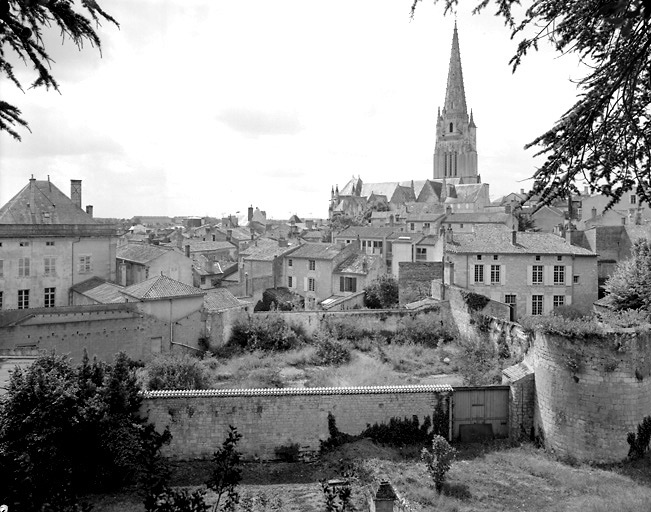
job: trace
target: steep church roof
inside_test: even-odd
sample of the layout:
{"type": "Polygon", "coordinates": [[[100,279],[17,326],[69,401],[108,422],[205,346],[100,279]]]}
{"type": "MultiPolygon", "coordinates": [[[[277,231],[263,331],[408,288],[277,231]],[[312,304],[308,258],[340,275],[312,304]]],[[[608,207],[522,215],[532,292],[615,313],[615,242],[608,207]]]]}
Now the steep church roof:
{"type": "Polygon", "coordinates": [[[453,34],[452,47],[450,58],[444,110],[448,114],[452,113],[467,114],[467,110],[460,53],[457,27],[455,22],[453,34]]]}

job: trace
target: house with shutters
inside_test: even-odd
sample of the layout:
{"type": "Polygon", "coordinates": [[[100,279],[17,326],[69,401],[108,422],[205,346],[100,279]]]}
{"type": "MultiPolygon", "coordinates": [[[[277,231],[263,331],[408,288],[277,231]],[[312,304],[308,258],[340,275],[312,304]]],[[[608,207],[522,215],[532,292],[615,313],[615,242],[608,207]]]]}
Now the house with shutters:
{"type": "Polygon", "coordinates": [[[119,246],[116,253],[117,265],[117,282],[123,286],[129,286],[159,275],[164,275],[186,284],[193,285],[192,260],[171,247],[140,242],[131,242],[119,246]]]}
{"type": "Polygon", "coordinates": [[[26,309],[30,308],[67,306],[72,304],[72,286],[95,276],[111,282],[116,279],[116,251],[118,238],[117,225],[98,222],[93,216],[93,206],[82,209],[82,180],[71,180],[70,198],[66,195],[49,180],[38,180],[32,177],[24,188],[0,208],[0,309],[26,309]]]}
{"type": "Polygon", "coordinates": [[[512,320],[524,315],[548,315],[558,306],[572,305],[586,314],[591,312],[593,303],[598,299],[597,272],[597,254],[591,250],[568,243],[564,238],[550,233],[520,232],[485,226],[470,233],[457,233],[447,229],[446,235],[439,238],[434,248],[434,260],[439,261],[444,257],[447,269],[446,282],[510,305],[512,309],[512,320]]]}

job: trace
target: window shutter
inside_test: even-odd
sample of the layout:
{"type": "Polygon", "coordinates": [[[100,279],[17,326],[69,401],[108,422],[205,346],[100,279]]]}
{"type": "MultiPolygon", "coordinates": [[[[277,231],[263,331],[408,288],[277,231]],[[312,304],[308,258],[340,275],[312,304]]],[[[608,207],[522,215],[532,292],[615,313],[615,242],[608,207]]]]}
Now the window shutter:
{"type": "MultiPolygon", "coordinates": [[[[533,283],[532,282],[532,270],[533,266],[532,265],[528,265],[527,268],[527,283],[530,287],[533,283]]],[[[529,305],[527,309],[527,314],[530,314],[529,307],[529,305]]]]}
{"type": "Polygon", "coordinates": [[[308,291],[308,278],[306,277],[304,277],[304,291],[308,291]]]}
{"type": "Polygon", "coordinates": [[[571,271],[572,267],[566,264],[565,268],[564,279],[565,279],[564,284],[567,286],[572,284],[572,275],[571,271]]]}
{"type": "Polygon", "coordinates": [[[342,275],[340,278],[340,291],[343,292],[345,291],[345,279],[342,275]]]}
{"type": "Polygon", "coordinates": [[[356,292],[356,286],[357,278],[352,278],[352,292],[356,292]]]}
{"type": "Polygon", "coordinates": [[[543,284],[546,285],[552,285],[554,284],[553,279],[553,265],[545,265],[544,267],[544,271],[543,284]]]}
{"type": "MultiPolygon", "coordinates": [[[[567,305],[571,305],[572,303],[572,295],[565,295],[565,304],[567,305]]],[[[568,269],[569,267],[566,267],[566,271],[568,269]]]]}
{"type": "Polygon", "coordinates": [[[505,265],[501,265],[499,266],[500,270],[500,279],[499,281],[501,285],[504,285],[505,283],[505,265]]]}

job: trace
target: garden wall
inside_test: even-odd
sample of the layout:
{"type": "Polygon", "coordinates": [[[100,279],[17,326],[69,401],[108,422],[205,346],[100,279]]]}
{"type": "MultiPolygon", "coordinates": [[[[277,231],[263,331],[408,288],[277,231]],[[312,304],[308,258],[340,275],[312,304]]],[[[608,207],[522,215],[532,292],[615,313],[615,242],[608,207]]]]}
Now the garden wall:
{"type": "Polygon", "coordinates": [[[620,461],[627,456],[629,448],[626,439],[628,432],[634,432],[644,416],[651,414],[651,337],[649,332],[639,333],[624,330],[608,334],[603,338],[570,339],[555,335],[536,333],[530,360],[535,373],[535,423],[538,434],[543,434],[546,446],[562,456],[569,456],[583,461],[610,462],[620,461]]]}
{"type": "Polygon", "coordinates": [[[432,416],[439,400],[451,395],[452,387],[445,385],[429,386],[399,386],[320,388],[298,388],[235,390],[157,391],[146,392],[141,411],[161,431],[168,426],[173,437],[170,445],[164,447],[164,455],[176,459],[203,458],[210,457],[226,437],[230,425],[235,426],[243,436],[239,448],[246,458],[275,459],[275,448],[298,443],[302,451],[317,451],[322,440],[328,439],[328,412],[334,414],[339,431],[357,435],[370,424],[388,422],[392,417],[409,418],[416,414],[422,422],[426,416],[432,416]]]}

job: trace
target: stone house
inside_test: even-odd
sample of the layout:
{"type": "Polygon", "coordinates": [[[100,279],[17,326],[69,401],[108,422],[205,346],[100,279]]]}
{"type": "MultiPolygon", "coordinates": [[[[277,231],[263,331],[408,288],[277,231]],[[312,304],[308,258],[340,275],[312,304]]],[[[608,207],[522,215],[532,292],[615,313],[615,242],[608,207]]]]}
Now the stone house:
{"type": "Polygon", "coordinates": [[[138,242],[131,242],[118,247],[116,252],[117,282],[123,286],[130,286],[158,275],[165,275],[175,280],[191,285],[193,284],[192,265],[192,260],[171,247],[138,242]]]}
{"type": "Polygon", "coordinates": [[[0,208],[0,309],[21,309],[72,305],[71,286],[92,277],[98,277],[110,281],[115,280],[116,270],[117,226],[98,222],[94,219],[92,205],[82,209],[82,180],[71,180],[71,193],[69,198],[48,180],[37,180],[32,177],[27,185],[10,200],[0,208]]]}
{"type": "Polygon", "coordinates": [[[513,311],[513,320],[523,315],[535,315],[548,314],[557,306],[572,305],[586,314],[590,313],[598,296],[597,283],[597,254],[590,250],[570,244],[565,239],[553,234],[510,231],[496,228],[485,227],[472,233],[455,233],[449,231],[437,241],[434,250],[434,259],[439,262],[444,255],[448,272],[446,283],[482,294],[496,301],[509,304],[513,311]]]}
{"type": "Polygon", "coordinates": [[[351,226],[332,236],[335,243],[348,244],[359,242],[360,250],[366,254],[371,255],[378,255],[383,257],[387,268],[391,267],[392,248],[391,245],[392,236],[397,232],[402,230],[398,227],[382,227],[360,226],[351,226]]]}
{"type": "Polygon", "coordinates": [[[610,202],[609,198],[600,194],[586,194],[581,197],[581,212],[577,227],[581,230],[588,229],[594,226],[639,225],[647,224],[651,219],[651,208],[647,203],[642,204],[636,194],[632,192],[625,196],[622,196],[621,200],[610,209],[605,211],[606,206],[610,202]]]}

